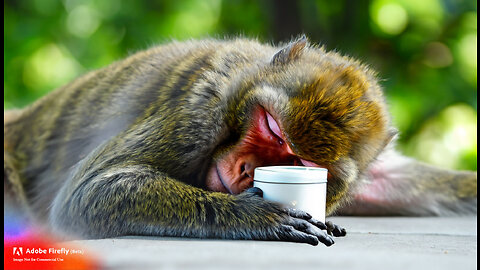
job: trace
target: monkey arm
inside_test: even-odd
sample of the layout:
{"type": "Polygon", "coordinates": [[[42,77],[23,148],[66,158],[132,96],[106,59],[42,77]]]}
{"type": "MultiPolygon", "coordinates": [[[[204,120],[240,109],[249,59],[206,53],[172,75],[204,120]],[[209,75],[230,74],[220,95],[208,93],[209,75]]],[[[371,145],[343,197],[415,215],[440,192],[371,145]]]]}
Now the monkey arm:
{"type": "Polygon", "coordinates": [[[247,192],[235,196],[217,192],[209,192],[180,182],[147,167],[135,165],[133,166],[117,166],[113,172],[108,169],[102,172],[86,173],[83,178],[77,180],[73,178],[71,183],[61,190],[56,199],[50,216],[50,220],[54,228],[71,233],[79,234],[84,237],[111,237],[123,235],[144,235],[177,236],[208,238],[274,240],[300,242],[317,245],[319,241],[329,246],[334,243],[333,239],[318,227],[321,225],[305,221],[311,216],[302,212],[290,212],[251,193],[247,192]]]}

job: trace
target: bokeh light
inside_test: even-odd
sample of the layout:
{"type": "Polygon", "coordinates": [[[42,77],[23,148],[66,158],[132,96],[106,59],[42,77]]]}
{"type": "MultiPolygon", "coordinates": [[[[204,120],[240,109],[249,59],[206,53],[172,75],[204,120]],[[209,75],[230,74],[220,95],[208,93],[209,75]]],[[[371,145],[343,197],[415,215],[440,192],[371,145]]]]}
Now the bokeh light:
{"type": "Polygon", "coordinates": [[[218,22],[220,14],[220,8],[221,0],[190,1],[178,1],[182,4],[176,7],[178,12],[173,14],[171,20],[172,23],[165,30],[175,34],[175,37],[183,39],[193,37],[199,37],[207,33],[211,33],[218,22]]]}
{"type": "Polygon", "coordinates": [[[457,51],[458,59],[460,63],[460,67],[463,75],[468,81],[474,85],[476,85],[477,79],[477,33],[469,33],[461,37],[461,38],[457,44],[457,51]]]}
{"type": "Polygon", "coordinates": [[[23,83],[34,91],[37,91],[41,89],[51,89],[57,87],[66,81],[73,79],[76,75],[82,71],[83,69],[75,59],[68,51],[67,49],[57,44],[49,43],[51,44],[46,44],[34,52],[27,60],[24,67],[23,76],[23,83]]]}
{"type": "Polygon", "coordinates": [[[407,148],[411,154],[419,157],[423,160],[433,164],[448,168],[458,168],[463,169],[476,168],[477,142],[477,116],[476,111],[466,104],[456,104],[446,108],[438,115],[427,121],[421,129],[419,133],[415,135],[408,144],[407,148]]]}
{"type": "Polygon", "coordinates": [[[408,21],[408,15],[406,11],[400,4],[394,3],[383,3],[381,1],[377,1],[377,5],[372,5],[372,18],[381,31],[387,34],[396,35],[402,32],[406,28],[408,21]]]}
{"type": "Polygon", "coordinates": [[[430,67],[435,68],[442,68],[451,65],[453,61],[453,57],[450,49],[444,43],[438,42],[432,42],[427,44],[425,48],[425,53],[424,64],[430,67]]]}
{"type": "Polygon", "coordinates": [[[66,24],[69,32],[78,37],[83,38],[87,38],[95,32],[99,26],[101,22],[99,15],[96,10],[91,7],[87,5],[79,5],[74,8],[68,15],[66,24]]]}

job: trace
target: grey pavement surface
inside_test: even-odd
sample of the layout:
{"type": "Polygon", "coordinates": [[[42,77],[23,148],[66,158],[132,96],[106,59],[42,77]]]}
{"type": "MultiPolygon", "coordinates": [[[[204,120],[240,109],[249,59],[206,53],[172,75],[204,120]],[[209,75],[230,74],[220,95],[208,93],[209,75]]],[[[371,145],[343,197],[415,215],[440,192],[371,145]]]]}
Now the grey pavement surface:
{"type": "Polygon", "coordinates": [[[99,257],[106,269],[330,269],[366,269],[370,270],[399,269],[434,269],[465,270],[477,268],[477,217],[332,217],[327,219],[346,228],[348,233],[346,237],[335,239],[336,243],[331,247],[281,242],[212,240],[153,237],[124,237],[108,239],[72,241],[68,242],[84,248],[89,253],[99,257]]]}

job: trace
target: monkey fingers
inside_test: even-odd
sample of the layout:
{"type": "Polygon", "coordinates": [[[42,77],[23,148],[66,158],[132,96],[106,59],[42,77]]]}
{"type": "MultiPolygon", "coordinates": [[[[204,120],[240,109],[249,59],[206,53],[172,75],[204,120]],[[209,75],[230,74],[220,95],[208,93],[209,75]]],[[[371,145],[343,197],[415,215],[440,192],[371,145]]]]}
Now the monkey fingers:
{"type": "MultiPolygon", "coordinates": [[[[301,210],[290,208],[285,208],[285,211],[289,216],[306,220],[308,220],[312,218],[312,216],[306,212],[301,210]]],[[[326,227],[325,228],[326,230],[326,227]]]]}
{"type": "Polygon", "coordinates": [[[309,214],[303,211],[295,209],[290,208],[286,208],[285,211],[291,216],[297,218],[303,219],[323,230],[327,230],[327,233],[336,237],[341,237],[346,235],[346,229],[334,224],[330,221],[328,221],[324,223],[314,218],[309,214]]]}
{"type": "Polygon", "coordinates": [[[303,219],[292,217],[288,217],[285,221],[281,228],[291,228],[291,231],[287,231],[290,235],[291,239],[288,240],[298,242],[296,241],[305,242],[313,245],[317,245],[319,241],[323,243],[327,246],[331,246],[334,242],[333,238],[324,231],[303,219]],[[312,241],[312,237],[315,238],[316,241],[312,241]]]}
{"type": "Polygon", "coordinates": [[[334,224],[330,221],[328,221],[325,223],[327,227],[327,231],[329,235],[334,235],[332,236],[338,237],[345,236],[346,234],[346,229],[334,224]]]}
{"type": "Polygon", "coordinates": [[[278,236],[281,240],[294,242],[301,243],[305,243],[310,244],[314,246],[317,246],[319,242],[318,238],[316,236],[305,233],[301,231],[297,230],[292,226],[288,225],[281,225],[278,232],[278,236]]]}

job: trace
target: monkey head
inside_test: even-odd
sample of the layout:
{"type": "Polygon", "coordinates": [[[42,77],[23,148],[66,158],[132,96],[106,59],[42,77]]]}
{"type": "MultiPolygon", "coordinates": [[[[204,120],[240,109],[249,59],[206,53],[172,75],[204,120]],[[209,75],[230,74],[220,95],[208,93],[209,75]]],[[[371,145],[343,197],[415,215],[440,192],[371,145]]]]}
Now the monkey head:
{"type": "Polygon", "coordinates": [[[390,122],[382,93],[373,73],[368,68],[353,60],[319,48],[308,46],[306,38],[303,37],[277,52],[271,51],[273,56],[264,66],[258,67],[257,72],[250,72],[250,78],[242,80],[250,83],[238,87],[229,107],[234,118],[232,126],[239,125],[239,140],[229,147],[218,152],[207,174],[206,185],[210,190],[237,194],[252,186],[254,169],[260,166],[287,165],[321,167],[329,169],[327,192],[327,215],[343,203],[349,191],[355,184],[362,173],[392,138],[390,122]]]}

